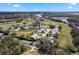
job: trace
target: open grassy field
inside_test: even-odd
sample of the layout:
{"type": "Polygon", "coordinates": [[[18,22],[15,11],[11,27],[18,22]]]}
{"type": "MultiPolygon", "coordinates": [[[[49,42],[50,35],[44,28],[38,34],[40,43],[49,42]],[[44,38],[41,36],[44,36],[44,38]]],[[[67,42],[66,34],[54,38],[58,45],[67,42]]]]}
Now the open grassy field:
{"type": "Polygon", "coordinates": [[[69,46],[73,45],[72,42],[72,38],[70,34],[71,30],[71,28],[66,24],[63,23],[61,24],[62,28],[60,32],[58,40],[59,46],[60,47],[65,48],[69,46]]]}
{"type": "Polygon", "coordinates": [[[25,21],[24,19],[24,21],[16,23],[17,24],[23,25],[23,23],[26,23],[26,25],[29,25],[33,23],[34,22],[29,21],[25,21]]]}
{"type": "Polygon", "coordinates": [[[9,28],[12,24],[10,23],[8,24],[0,24],[0,28],[1,27],[5,30],[9,28]]]}
{"type": "MultiPolygon", "coordinates": [[[[15,20],[14,22],[4,23],[0,23],[0,27],[1,27],[5,30],[9,28],[10,26],[14,24],[15,25],[20,24],[18,25],[23,25],[23,23],[24,21],[16,23],[15,20]]],[[[32,23],[33,22],[25,21],[26,25],[28,25],[32,23]]]]}
{"type": "Polygon", "coordinates": [[[40,22],[46,25],[50,25],[51,24],[52,25],[59,26],[62,22],[50,21],[42,21],[44,22],[40,22]]]}

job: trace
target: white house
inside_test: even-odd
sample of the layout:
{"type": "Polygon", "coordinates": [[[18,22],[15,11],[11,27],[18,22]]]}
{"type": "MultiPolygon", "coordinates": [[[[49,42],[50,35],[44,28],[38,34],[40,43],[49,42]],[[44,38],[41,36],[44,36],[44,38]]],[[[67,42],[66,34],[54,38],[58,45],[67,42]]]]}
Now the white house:
{"type": "Polygon", "coordinates": [[[59,28],[57,27],[51,30],[52,31],[52,35],[56,35],[54,34],[59,33],[59,28]]]}
{"type": "Polygon", "coordinates": [[[30,37],[34,37],[32,38],[37,39],[47,36],[46,35],[52,30],[50,29],[43,28],[39,30],[30,37]]]}
{"type": "Polygon", "coordinates": [[[40,38],[42,37],[37,34],[35,32],[31,37],[35,39],[35,40],[40,38]]]}
{"type": "Polygon", "coordinates": [[[0,33],[0,37],[4,35],[3,33],[0,33]]]}
{"type": "Polygon", "coordinates": [[[46,32],[41,35],[44,37],[52,30],[50,29],[48,29],[45,31],[46,32]]]}
{"type": "Polygon", "coordinates": [[[15,31],[19,31],[20,30],[20,26],[19,28],[15,29],[15,31]]]}
{"type": "Polygon", "coordinates": [[[30,27],[29,26],[25,26],[24,29],[29,29],[30,27]]]}
{"type": "Polygon", "coordinates": [[[51,43],[53,43],[55,38],[51,36],[52,37],[48,37],[48,39],[49,39],[51,43]]]}
{"type": "MultiPolygon", "coordinates": [[[[52,36],[56,34],[57,33],[59,33],[59,28],[57,27],[53,29],[47,28],[42,28],[35,33],[31,36],[32,38],[37,39],[41,38],[46,37],[46,36],[51,30],[51,34],[52,36]]],[[[51,37],[49,38],[53,39],[55,38],[51,37]]],[[[53,42],[53,41],[52,40],[52,42],[53,42]]]]}

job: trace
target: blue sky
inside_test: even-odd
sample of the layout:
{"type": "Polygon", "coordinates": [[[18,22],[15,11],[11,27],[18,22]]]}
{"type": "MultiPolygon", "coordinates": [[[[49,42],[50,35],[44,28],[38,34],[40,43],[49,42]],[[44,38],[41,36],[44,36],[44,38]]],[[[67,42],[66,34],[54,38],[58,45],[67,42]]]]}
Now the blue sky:
{"type": "Polygon", "coordinates": [[[25,12],[32,11],[46,11],[51,12],[49,11],[56,12],[62,12],[75,11],[79,11],[79,4],[77,3],[78,4],[74,3],[0,3],[0,11],[27,11],[25,12]]]}

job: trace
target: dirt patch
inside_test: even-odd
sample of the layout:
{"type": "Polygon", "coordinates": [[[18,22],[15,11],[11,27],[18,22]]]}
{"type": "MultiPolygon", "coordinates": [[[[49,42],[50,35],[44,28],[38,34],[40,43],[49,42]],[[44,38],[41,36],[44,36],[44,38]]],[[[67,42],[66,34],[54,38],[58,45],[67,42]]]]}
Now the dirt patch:
{"type": "Polygon", "coordinates": [[[17,36],[24,35],[25,36],[29,36],[33,33],[30,31],[28,32],[16,32],[17,36]]]}

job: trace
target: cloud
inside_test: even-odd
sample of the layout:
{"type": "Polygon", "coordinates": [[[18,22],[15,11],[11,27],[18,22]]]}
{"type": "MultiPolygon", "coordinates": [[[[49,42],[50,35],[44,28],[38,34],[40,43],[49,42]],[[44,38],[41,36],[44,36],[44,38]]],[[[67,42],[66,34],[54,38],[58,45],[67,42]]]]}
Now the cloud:
{"type": "Polygon", "coordinates": [[[69,3],[72,5],[76,5],[76,3],[69,3]]]}
{"type": "Polygon", "coordinates": [[[34,11],[40,11],[38,9],[34,9],[34,11]]]}
{"type": "Polygon", "coordinates": [[[13,7],[20,7],[20,4],[16,4],[8,3],[6,4],[13,7]]]}
{"type": "Polygon", "coordinates": [[[13,7],[20,7],[20,5],[18,4],[13,4],[13,7]]]}
{"type": "Polygon", "coordinates": [[[11,5],[11,3],[8,3],[8,5],[11,5]]]}
{"type": "Polygon", "coordinates": [[[67,7],[70,9],[73,7],[71,6],[67,7]]]}

